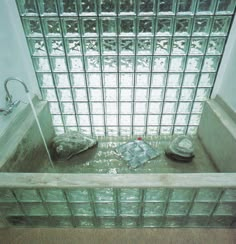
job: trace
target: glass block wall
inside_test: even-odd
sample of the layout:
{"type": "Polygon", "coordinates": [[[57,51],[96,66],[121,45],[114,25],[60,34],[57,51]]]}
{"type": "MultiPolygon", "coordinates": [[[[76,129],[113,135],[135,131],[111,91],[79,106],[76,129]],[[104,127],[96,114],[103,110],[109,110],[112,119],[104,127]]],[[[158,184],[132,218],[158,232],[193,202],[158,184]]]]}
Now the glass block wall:
{"type": "Polygon", "coordinates": [[[202,188],[198,189],[192,188],[150,188],[146,189],[134,188],[104,188],[86,189],[73,187],[65,189],[52,188],[36,189],[25,189],[21,188],[11,189],[5,188],[0,190],[0,209],[2,226],[29,227],[79,227],[86,228],[96,227],[109,228],[120,227],[126,228],[149,227],[235,227],[236,221],[235,202],[236,204],[236,189],[202,188]]]}
{"type": "Polygon", "coordinates": [[[87,134],[116,136],[125,135],[190,134],[196,133],[205,100],[210,97],[217,72],[235,11],[236,0],[119,0],[16,0],[21,18],[36,74],[43,98],[49,101],[50,109],[56,133],[79,129],[87,134]]]}

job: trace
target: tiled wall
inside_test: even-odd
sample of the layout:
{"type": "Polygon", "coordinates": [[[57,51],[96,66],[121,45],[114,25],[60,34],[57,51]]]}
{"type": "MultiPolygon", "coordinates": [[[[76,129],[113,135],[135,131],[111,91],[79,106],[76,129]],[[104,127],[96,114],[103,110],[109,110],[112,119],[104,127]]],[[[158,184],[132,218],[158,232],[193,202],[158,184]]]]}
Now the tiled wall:
{"type": "Polygon", "coordinates": [[[189,188],[150,188],[146,189],[132,188],[101,188],[89,189],[73,188],[61,189],[55,188],[33,189],[0,189],[0,210],[2,222],[1,226],[32,227],[105,227],[109,228],[116,227],[185,227],[235,227],[236,221],[236,189],[203,188],[199,189],[189,188]]]}
{"type": "Polygon", "coordinates": [[[79,128],[87,134],[100,135],[139,135],[196,133],[204,102],[210,96],[235,11],[235,0],[181,0],[177,1],[167,0],[119,0],[16,0],[27,40],[38,81],[43,97],[48,100],[56,132],[61,133],[79,128]]]}

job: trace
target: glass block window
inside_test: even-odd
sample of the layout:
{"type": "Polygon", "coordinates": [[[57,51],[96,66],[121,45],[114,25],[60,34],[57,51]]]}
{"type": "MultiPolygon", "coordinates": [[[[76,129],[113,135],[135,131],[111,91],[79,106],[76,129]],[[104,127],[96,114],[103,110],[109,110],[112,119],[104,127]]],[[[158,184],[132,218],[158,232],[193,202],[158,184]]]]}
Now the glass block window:
{"type": "Polygon", "coordinates": [[[16,0],[39,85],[43,98],[48,100],[56,133],[79,129],[86,134],[118,136],[122,135],[189,134],[196,133],[205,100],[210,97],[227,38],[235,11],[236,0],[181,0],[177,1],[163,0],[156,1],[152,0],[119,0],[16,0]]]}

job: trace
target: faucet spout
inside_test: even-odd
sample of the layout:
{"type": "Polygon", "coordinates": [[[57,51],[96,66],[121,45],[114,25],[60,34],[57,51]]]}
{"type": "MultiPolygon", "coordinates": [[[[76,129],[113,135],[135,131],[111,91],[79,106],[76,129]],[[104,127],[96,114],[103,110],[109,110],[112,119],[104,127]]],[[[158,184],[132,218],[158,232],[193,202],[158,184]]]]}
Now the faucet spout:
{"type": "Polygon", "coordinates": [[[17,78],[13,77],[10,77],[6,79],[4,83],[4,85],[6,92],[7,96],[6,94],[6,99],[11,105],[12,103],[12,96],[11,96],[7,87],[7,84],[10,80],[14,80],[20,82],[24,87],[26,93],[30,92],[29,91],[28,88],[25,83],[21,80],[17,78]]]}

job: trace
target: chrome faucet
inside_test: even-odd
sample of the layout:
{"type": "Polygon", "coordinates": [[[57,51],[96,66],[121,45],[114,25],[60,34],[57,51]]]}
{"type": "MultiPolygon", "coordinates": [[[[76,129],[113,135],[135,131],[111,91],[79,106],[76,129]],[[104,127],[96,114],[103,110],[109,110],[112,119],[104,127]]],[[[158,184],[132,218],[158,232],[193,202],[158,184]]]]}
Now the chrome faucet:
{"type": "Polygon", "coordinates": [[[2,114],[7,115],[12,112],[15,107],[17,107],[20,102],[21,101],[17,100],[13,102],[12,97],[9,92],[8,87],[7,89],[7,84],[10,80],[14,80],[20,82],[24,87],[26,93],[30,92],[29,91],[25,83],[21,80],[17,78],[13,77],[10,77],[5,80],[4,85],[6,93],[7,108],[3,109],[4,108],[0,108],[0,113],[4,113],[2,114]]]}

